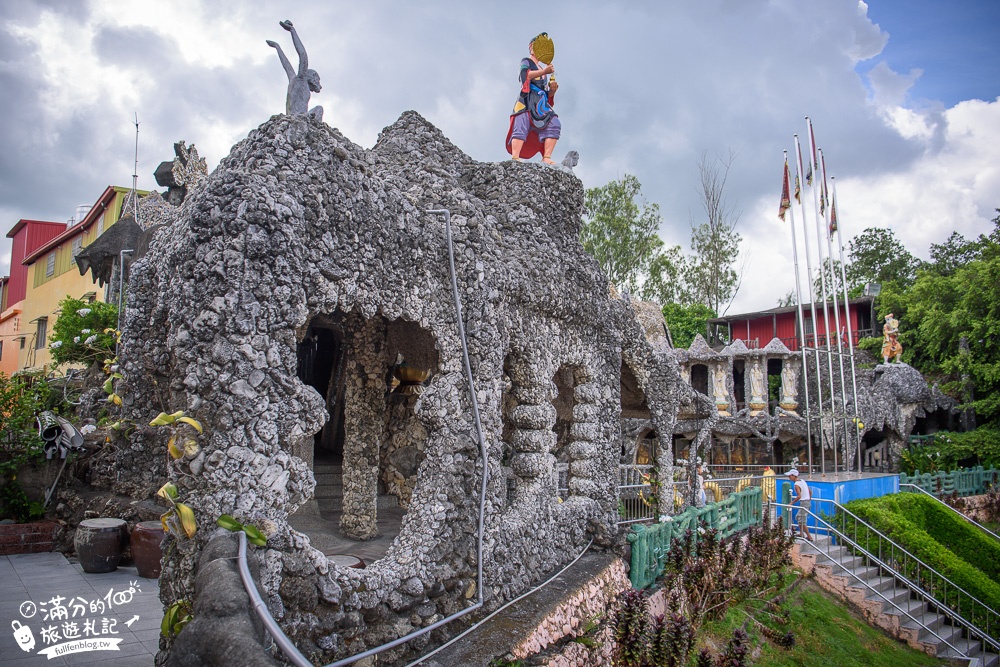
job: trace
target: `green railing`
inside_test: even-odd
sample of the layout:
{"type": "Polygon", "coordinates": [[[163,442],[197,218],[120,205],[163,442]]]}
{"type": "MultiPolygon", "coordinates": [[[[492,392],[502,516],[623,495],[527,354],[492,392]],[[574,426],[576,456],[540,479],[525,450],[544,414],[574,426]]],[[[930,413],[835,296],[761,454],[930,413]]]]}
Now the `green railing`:
{"type": "Polygon", "coordinates": [[[674,536],[682,537],[689,528],[697,541],[698,534],[697,529],[703,524],[718,531],[720,539],[724,539],[753,525],[761,523],[763,515],[763,493],[761,487],[752,487],[734,494],[720,502],[710,504],[702,508],[690,507],[683,512],[659,523],[634,526],[627,538],[631,545],[630,581],[635,589],[643,589],[652,586],[661,573],[674,536]]]}
{"type": "Polygon", "coordinates": [[[954,494],[964,497],[983,494],[1000,484],[1000,470],[991,468],[987,470],[980,466],[975,468],[959,469],[953,471],[921,474],[918,470],[914,475],[900,474],[900,484],[911,484],[938,498],[954,494]]]}

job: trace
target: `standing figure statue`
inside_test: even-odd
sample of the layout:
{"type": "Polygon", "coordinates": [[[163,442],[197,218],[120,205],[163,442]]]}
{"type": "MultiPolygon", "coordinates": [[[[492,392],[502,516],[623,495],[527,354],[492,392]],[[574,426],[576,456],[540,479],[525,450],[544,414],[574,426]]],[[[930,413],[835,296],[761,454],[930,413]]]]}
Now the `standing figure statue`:
{"type": "Polygon", "coordinates": [[[322,106],[317,106],[309,111],[308,107],[310,96],[310,91],[317,93],[321,91],[320,77],[316,71],[308,68],[308,56],[290,20],[280,21],[280,26],[291,33],[293,44],[299,57],[299,66],[297,74],[278,43],[270,40],[265,41],[268,45],[276,49],[281,63],[286,72],[289,81],[286,99],[286,113],[290,115],[297,114],[308,114],[322,121],[323,110],[322,106]]]}
{"type": "Polygon", "coordinates": [[[539,33],[528,45],[529,57],[522,59],[519,72],[521,90],[510,117],[510,124],[505,146],[515,161],[542,153],[542,163],[556,164],[551,157],[561,133],[561,123],[552,106],[558,85],[554,78],[554,67],[550,64],[554,53],[552,41],[546,33],[539,33]],[[544,62],[543,58],[547,58],[549,62],[544,62]]]}
{"type": "Polygon", "coordinates": [[[898,342],[899,322],[894,317],[893,313],[890,313],[885,316],[885,323],[883,327],[883,332],[884,340],[882,350],[882,355],[884,363],[888,364],[891,357],[898,363],[901,363],[902,345],[898,342]]]}

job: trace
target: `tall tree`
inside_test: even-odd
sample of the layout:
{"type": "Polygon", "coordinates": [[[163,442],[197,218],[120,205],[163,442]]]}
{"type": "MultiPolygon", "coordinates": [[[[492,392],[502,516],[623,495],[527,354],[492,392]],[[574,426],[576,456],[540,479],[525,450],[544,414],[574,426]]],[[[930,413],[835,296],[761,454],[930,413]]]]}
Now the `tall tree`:
{"type": "Polygon", "coordinates": [[[917,269],[921,267],[921,262],[909,252],[890,229],[872,227],[865,230],[848,243],[850,262],[847,268],[847,278],[851,289],[862,287],[867,283],[879,283],[884,285],[891,282],[905,288],[912,284],[916,277],[917,269]]]}
{"type": "Polygon", "coordinates": [[[718,157],[711,161],[704,153],[698,167],[700,176],[701,198],[706,220],[702,224],[692,227],[691,249],[692,253],[685,264],[684,277],[690,301],[703,304],[716,313],[724,313],[737,294],[740,286],[740,277],[735,267],[738,256],[741,237],[735,230],[741,214],[726,201],[725,188],[730,169],[737,156],[735,152],[731,151],[726,158],[718,157]]]}
{"type": "Polygon", "coordinates": [[[1000,217],[995,231],[990,236],[982,235],[974,242],[977,246],[975,258],[962,264],[958,263],[964,247],[953,235],[940,248],[930,270],[920,271],[912,285],[906,288],[897,282],[890,282],[879,298],[881,313],[893,311],[901,325],[900,340],[904,347],[904,360],[941,382],[942,389],[964,403],[967,399],[965,380],[970,380],[975,390],[971,405],[979,417],[995,426],[1000,424],[1000,217]],[[946,250],[947,245],[960,252],[954,254],[946,250]],[[941,271],[943,266],[952,266],[951,270],[941,271]],[[969,348],[963,353],[963,340],[969,348]]]}
{"type": "Polygon", "coordinates": [[[669,329],[674,347],[681,348],[688,348],[697,334],[707,335],[707,320],[713,318],[717,315],[703,304],[697,303],[685,306],[677,303],[668,303],[662,304],[662,310],[669,329]]]}
{"type": "Polygon", "coordinates": [[[929,252],[930,261],[926,268],[942,276],[951,276],[961,267],[979,258],[981,247],[976,241],[969,241],[956,231],[954,231],[943,244],[931,244],[929,252]]]}
{"type": "Polygon", "coordinates": [[[619,180],[615,180],[602,187],[588,189],[585,194],[584,209],[585,218],[581,231],[581,241],[585,250],[595,258],[607,274],[610,281],[620,289],[637,294],[664,245],[657,233],[661,220],[658,204],[648,202],[642,197],[641,184],[635,176],[626,174],[619,180]]]}

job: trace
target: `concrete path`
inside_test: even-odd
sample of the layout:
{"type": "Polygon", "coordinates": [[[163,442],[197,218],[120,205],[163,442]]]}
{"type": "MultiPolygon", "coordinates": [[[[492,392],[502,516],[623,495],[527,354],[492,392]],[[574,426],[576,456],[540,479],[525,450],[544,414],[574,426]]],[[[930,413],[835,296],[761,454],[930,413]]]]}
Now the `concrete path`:
{"type": "Polygon", "coordinates": [[[159,649],[159,628],[163,613],[158,590],[158,580],[139,577],[134,567],[119,567],[117,571],[105,574],[84,573],[79,563],[69,561],[60,552],[0,556],[0,664],[4,667],[29,667],[79,665],[93,665],[101,667],[148,667],[154,665],[154,657],[159,649]],[[35,645],[28,651],[23,650],[18,638],[26,645],[29,632],[35,645]]]}

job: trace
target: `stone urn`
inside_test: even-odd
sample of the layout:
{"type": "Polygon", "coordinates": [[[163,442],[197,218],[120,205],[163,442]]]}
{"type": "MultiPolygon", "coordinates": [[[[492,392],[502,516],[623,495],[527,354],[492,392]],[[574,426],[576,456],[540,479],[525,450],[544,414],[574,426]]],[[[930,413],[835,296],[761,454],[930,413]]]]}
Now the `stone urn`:
{"type": "Polygon", "coordinates": [[[131,554],[139,575],[143,577],[155,579],[159,577],[161,571],[162,551],[161,545],[165,535],[162,523],[158,521],[145,521],[135,524],[131,534],[131,554]]]}
{"type": "Polygon", "coordinates": [[[115,518],[97,518],[81,521],[76,531],[74,544],[77,556],[84,571],[90,573],[106,573],[115,571],[129,542],[129,536],[126,521],[115,518]]]}

